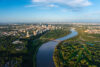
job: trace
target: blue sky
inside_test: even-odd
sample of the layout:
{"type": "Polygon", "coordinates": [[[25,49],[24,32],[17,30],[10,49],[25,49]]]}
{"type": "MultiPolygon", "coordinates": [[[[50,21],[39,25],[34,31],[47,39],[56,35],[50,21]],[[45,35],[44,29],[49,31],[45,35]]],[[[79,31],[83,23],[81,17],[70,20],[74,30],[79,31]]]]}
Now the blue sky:
{"type": "Polygon", "coordinates": [[[0,0],[0,22],[12,22],[10,23],[17,22],[100,22],[100,0],[0,0]]]}

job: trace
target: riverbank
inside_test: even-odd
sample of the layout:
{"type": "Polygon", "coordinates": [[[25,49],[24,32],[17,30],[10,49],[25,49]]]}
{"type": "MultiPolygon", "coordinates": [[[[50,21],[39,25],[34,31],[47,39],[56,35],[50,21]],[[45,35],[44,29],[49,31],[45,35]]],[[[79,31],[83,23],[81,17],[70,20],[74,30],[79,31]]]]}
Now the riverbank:
{"type": "Polygon", "coordinates": [[[61,30],[61,29],[58,29],[58,30],[52,30],[44,34],[44,35],[42,35],[36,39],[35,40],[30,39],[28,42],[28,46],[27,47],[28,47],[28,55],[24,56],[24,58],[23,58],[24,60],[23,60],[23,63],[24,64],[23,67],[28,67],[29,66],[29,67],[36,67],[36,55],[37,55],[37,52],[39,48],[43,43],[50,41],[51,39],[50,38],[47,39],[47,38],[45,38],[48,35],[48,36],[51,36],[51,35],[54,36],[52,37],[54,40],[55,38],[53,38],[55,36],[57,38],[58,37],[64,36],[71,32],[68,29],[67,30],[61,30]],[[57,34],[57,35],[54,35],[52,33],[57,34]],[[58,34],[59,34],[60,36],[58,36],[58,34]],[[58,31],[58,33],[56,31],[58,31]],[[62,34],[64,32],[64,34],[62,34]],[[49,34],[49,35],[48,34],[49,34]]]}
{"type": "MultiPolygon", "coordinates": [[[[59,42],[57,41],[51,40],[53,41],[50,41],[46,43],[43,44],[39,49],[37,55],[37,67],[54,67],[53,57],[53,53],[56,46],[59,42]]],[[[62,41],[73,37],[77,35],[77,32],[75,30],[71,30],[71,32],[68,36],[68,33],[66,36],[56,39],[57,40],[62,41]]]]}
{"type": "Polygon", "coordinates": [[[62,42],[58,45],[57,46],[55,49],[53,57],[54,61],[56,67],[99,67],[100,65],[100,60],[99,58],[100,54],[99,56],[100,52],[100,42],[94,42],[99,40],[95,38],[93,40],[87,36],[91,35],[83,32],[84,30],[78,28],[77,30],[79,34],[79,35],[73,38],[66,40],[62,42]]]}
{"type": "Polygon", "coordinates": [[[53,40],[58,38],[63,37],[70,33],[71,33],[69,29],[66,28],[66,29],[52,30],[40,37],[40,39],[44,39],[53,40]]]}

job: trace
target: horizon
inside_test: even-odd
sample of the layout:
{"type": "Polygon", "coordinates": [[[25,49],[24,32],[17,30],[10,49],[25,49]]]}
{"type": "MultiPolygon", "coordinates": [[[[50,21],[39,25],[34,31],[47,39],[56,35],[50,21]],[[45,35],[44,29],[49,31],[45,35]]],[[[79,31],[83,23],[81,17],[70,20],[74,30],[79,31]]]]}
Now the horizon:
{"type": "Polygon", "coordinates": [[[96,0],[95,1],[93,0],[54,0],[56,1],[50,0],[0,0],[0,23],[17,23],[15,22],[21,23],[23,22],[26,23],[34,22],[32,23],[39,22],[52,22],[50,23],[55,22],[78,22],[76,23],[80,22],[87,23],[85,22],[91,23],[95,22],[99,23],[100,21],[100,10],[99,5],[100,7],[100,1],[96,0]]]}
{"type": "Polygon", "coordinates": [[[97,24],[95,25],[99,24],[100,26],[100,22],[16,22],[10,23],[6,22],[2,23],[4,22],[0,23],[0,25],[4,25],[15,24],[97,24]]]}

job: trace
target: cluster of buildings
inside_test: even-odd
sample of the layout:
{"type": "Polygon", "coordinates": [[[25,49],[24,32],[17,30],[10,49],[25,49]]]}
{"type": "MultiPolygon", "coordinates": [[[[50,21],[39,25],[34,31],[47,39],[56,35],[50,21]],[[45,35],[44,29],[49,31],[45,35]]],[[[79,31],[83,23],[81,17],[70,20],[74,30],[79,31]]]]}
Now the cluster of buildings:
{"type": "Polygon", "coordinates": [[[11,43],[15,45],[15,49],[18,51],[24,49],[24,42],[18,39],[22,38],[27,38],[32,36],[36,36],[40,34],[42,34],[48,31],[57,29],[61,29],[61,27],[59,26],[47,24],[38,25],[40,24],[35,25],[37,24],[32,25],[30,24],[31,25],[28,24],[24,25],[26,24],[23,24],[19,25],[12,25],[0,26],[0,37],[5,36],[15,36],[20,37],[16,40],[11,43]]]}
{"type": "Polygon", "coordinates": [[[50,30],[54,30],[62,27],[59,27],[52,25],[47,24],[49,25],[44,24],[46,25],[28,25],[22,24],[24,25],[14,25],[8,26],[4,29],[8,29],[9,28],[11,30],[4,31],[0,31],[0,35],[3,36],[1,35],[7,36],[11,35],[12,36],[16,36],[25,37],[29,37],[34,35],[35,36],[39,34],[41,34],[45,32],[50,30]]]}
{"type": "Polygon", "coordinates": [[[87,29],[88,30],[83,31],[90,34],[100,34],[100,30],[96,30],[96,29],[91,30],[87,29]]]}
{"type": "Polygon", "coordinates": [[[100,26],[98,25],[92,25],[90,26],[87,27],[87,30],[83,31],[90,34],[100,34],[100,26]]]}
{"type": "Polygon", "coordinates": [[[1,35],[9,36],[12,35],[12,36],[19,35],[17,31],[10,31],[8,32],[4,31],[6,32],[1,32],[1,35]]]}
{"type": "Polygon", "coordinates": [[[85,32],[91,34],[100,34],[100,30],[94,29],[89,29],[91,30],[88,29],[83,32],[85,32]]]}

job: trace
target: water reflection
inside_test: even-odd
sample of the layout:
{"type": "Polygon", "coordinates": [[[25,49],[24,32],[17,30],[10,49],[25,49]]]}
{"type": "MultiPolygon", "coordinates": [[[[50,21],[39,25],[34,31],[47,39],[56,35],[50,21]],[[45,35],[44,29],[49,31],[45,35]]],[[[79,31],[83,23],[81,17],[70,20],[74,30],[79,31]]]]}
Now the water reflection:
{"type": "MultiPolygon", "coordinates": [[[[58,43],[59,45],[59,42],[55,41],[50,41],[48,42],[43,44],[39,49],[37,55],[37,67],[55,67],[53,61],[53,53],[55,48],[58,43]]],[[[75,36],[78,34],[77,31],[76,31],[72,29],[71,28],[71,33],[68,35],[61,38],[56,39],[56,40],[60,40],[61,41],[66,40],[75,36]]]]}

